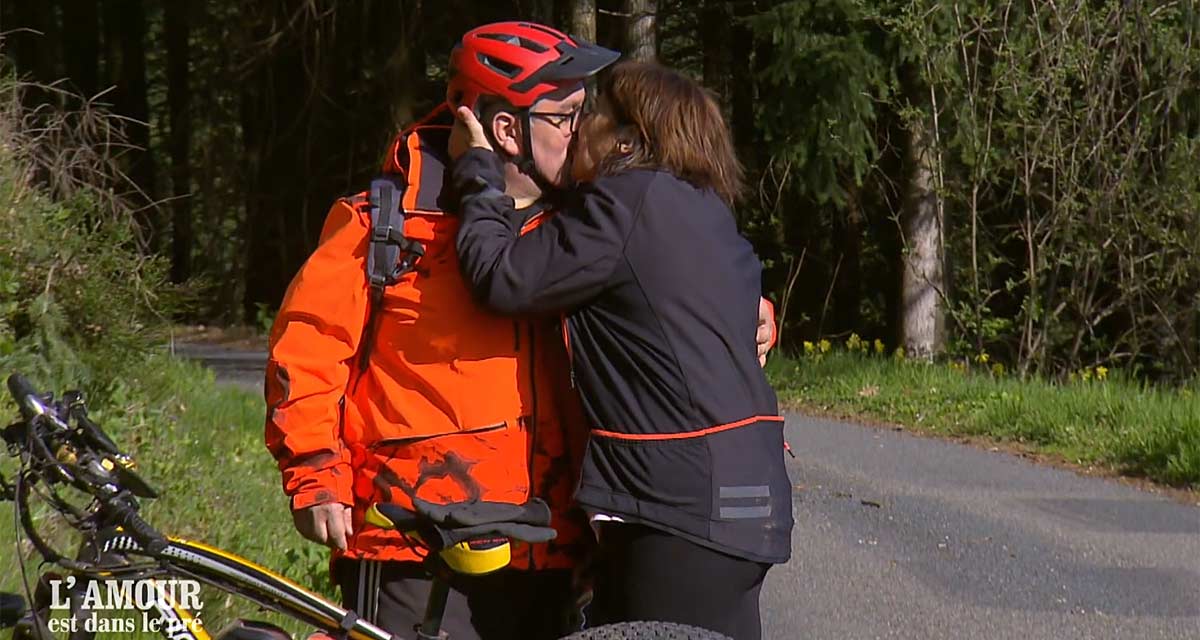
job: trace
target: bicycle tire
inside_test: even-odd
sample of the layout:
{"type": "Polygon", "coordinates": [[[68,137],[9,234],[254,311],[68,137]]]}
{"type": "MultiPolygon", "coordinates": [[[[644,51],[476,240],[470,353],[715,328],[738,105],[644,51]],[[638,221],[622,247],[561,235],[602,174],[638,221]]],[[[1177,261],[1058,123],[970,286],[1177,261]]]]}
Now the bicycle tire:
{"type": "Polygon", "coordinates": [[[727,636],[715,631],[683,624],[655,621],[639,621],[637,622],[625,622],[605,625],[578,632],[564,638],[561,640],[732,640],[727,636]]]}

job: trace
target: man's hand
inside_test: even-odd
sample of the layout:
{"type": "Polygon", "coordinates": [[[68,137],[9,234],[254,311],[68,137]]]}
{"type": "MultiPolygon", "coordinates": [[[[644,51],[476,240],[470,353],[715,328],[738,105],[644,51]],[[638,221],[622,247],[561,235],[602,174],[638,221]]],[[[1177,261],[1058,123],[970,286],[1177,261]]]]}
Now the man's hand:
{"type": "Polygon", "coordinates": [[[758,310],[758,322],[756,336],[757,355],[761,366],[765,366],[768,351],[774,346],[775,338],[775,325],[773,317],[774,309],[772,304],[764,298],[760,298],[758,310]]]}
{"type": "Polygon", "coordinates": [[[494,150],[485,134],[482,125],[470,108],[466,107],[458,107],[455,111],[456,120],[451,130],[448,147],[451,159],[455,160],[462,155],[470,148],[476,147],[490,150],[494,150]]]}
{"type": "Polygon", "coordinates": [[[295,528],[306,538],[314,542],[345,551],[348,545],[348,539],[352,535],[351,508],[341,503],[327,503],[292,511],[295,528]]]}

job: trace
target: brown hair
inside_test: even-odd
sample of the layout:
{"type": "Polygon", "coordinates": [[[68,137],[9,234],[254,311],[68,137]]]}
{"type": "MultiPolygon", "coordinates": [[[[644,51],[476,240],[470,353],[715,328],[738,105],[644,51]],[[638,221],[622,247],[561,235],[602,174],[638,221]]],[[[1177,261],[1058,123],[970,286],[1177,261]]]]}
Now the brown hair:
{"type": "Polygon", "coordinates": [[[624,62],[617,65],[601,80],[600,93],[612,108],[617,142],[629,143],[631,150],[624,154],[616,149],[600,162],[600,173],[609,174],[632,168],[649,168],[667,171],[701,189],[711,188],[730,206],[739,196],[742,188],[743,170],[736,157],[730,131],[712,94],[695,81],[675,71],[654,63],[624,62]]]}

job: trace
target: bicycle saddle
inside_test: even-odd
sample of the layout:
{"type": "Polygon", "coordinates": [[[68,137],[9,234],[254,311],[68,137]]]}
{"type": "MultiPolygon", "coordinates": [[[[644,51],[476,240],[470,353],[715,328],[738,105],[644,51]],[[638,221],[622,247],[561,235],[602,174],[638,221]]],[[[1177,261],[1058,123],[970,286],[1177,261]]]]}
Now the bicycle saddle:
{"type": "Polygon", "coordinates": [[[460,573],[478,575],[494,571],[507,565],[511,558],[510,539],[533,543],[545,542],[556,538],[556,531],[548,526],[551,518],[548,505],[540,499],[534,498],[523,504],[481,501],[436,504],[414,497],[412,510],[395,503],[376,503],[366,512],[366,522],[382,528],[398,530],[417,538],[433,552],[437,552],[450,568],[460,573]]]}

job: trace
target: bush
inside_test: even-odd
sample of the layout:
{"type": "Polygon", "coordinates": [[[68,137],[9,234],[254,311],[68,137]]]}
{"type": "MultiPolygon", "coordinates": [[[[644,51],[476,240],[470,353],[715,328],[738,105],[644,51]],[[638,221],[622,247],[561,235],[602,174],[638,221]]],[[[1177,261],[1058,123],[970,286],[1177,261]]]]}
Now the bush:
{"type": "MultiPolygon", "coordinates": [[[[334,591],[325,569],[327,553],[294,533],[273,460],[260,442],[264,407],[260,394],[217,386],[212,374],[194,363],[173,359],[162,348],[170,319],[184,299],[167,281],[167,264],[143,251],[135,214],[114,193],[120,180],[106,146],[89,139],[88,130],[108,131],[103,112],[31,112],[21,107],[22,84],[0,77],[0,212],[0,376],[24,372],[40,390],[84,389],[92,415],[138,463],[143,476],[163,493],[161,499],[143,502],[143,514],[152,525],[169,534],[202,539],[277,569],[331,596],[334,591]],[[76,165],[77,158],[87,158],[86,168],[76,165]]],[[[13,540],[11,527],[0,531],[0,590],[17,590],[22,581],[21,561],[34,575],[32,549],[13,540]]],[[[219,626],[238,614],[257,616],[256,607],[205,588],[201,598],[216,605],[204,611],[204,623],[219,626]]],[[[64,550],[78,543],[78,536],[48,515],[39,519],[39,530],[64,550]]],[[[0,474],[12,478],[13,460],[0,458],[0,474]]],[[[298,632],[300,625],[281,616],[265,616],[298,632]]],[[[7,399],[3,411],[16,413],[7,399]]]]}
{"type": "Polygon", "coordinates": [[[99,401],[112,392],[111,383],[139,365],[161,340],[180,298],[167,281],[164,260],[142,254],[135,215],[115,194],[122,181],[109,152],[121,142],[105,124],[109,117],[93,108],[75,113],[40,108],[32,112],[22,106],[21,95],[27,86],[10,78],[0,78],[0,150],[0,209],[0,361],[6,374],[18,369],[43,387],[81,386],[99,401]],[[89,139],[92,132],[110,137],[104,143],[89,139]],[[79,167],[81,157],[87,169],[79,167]]]}

